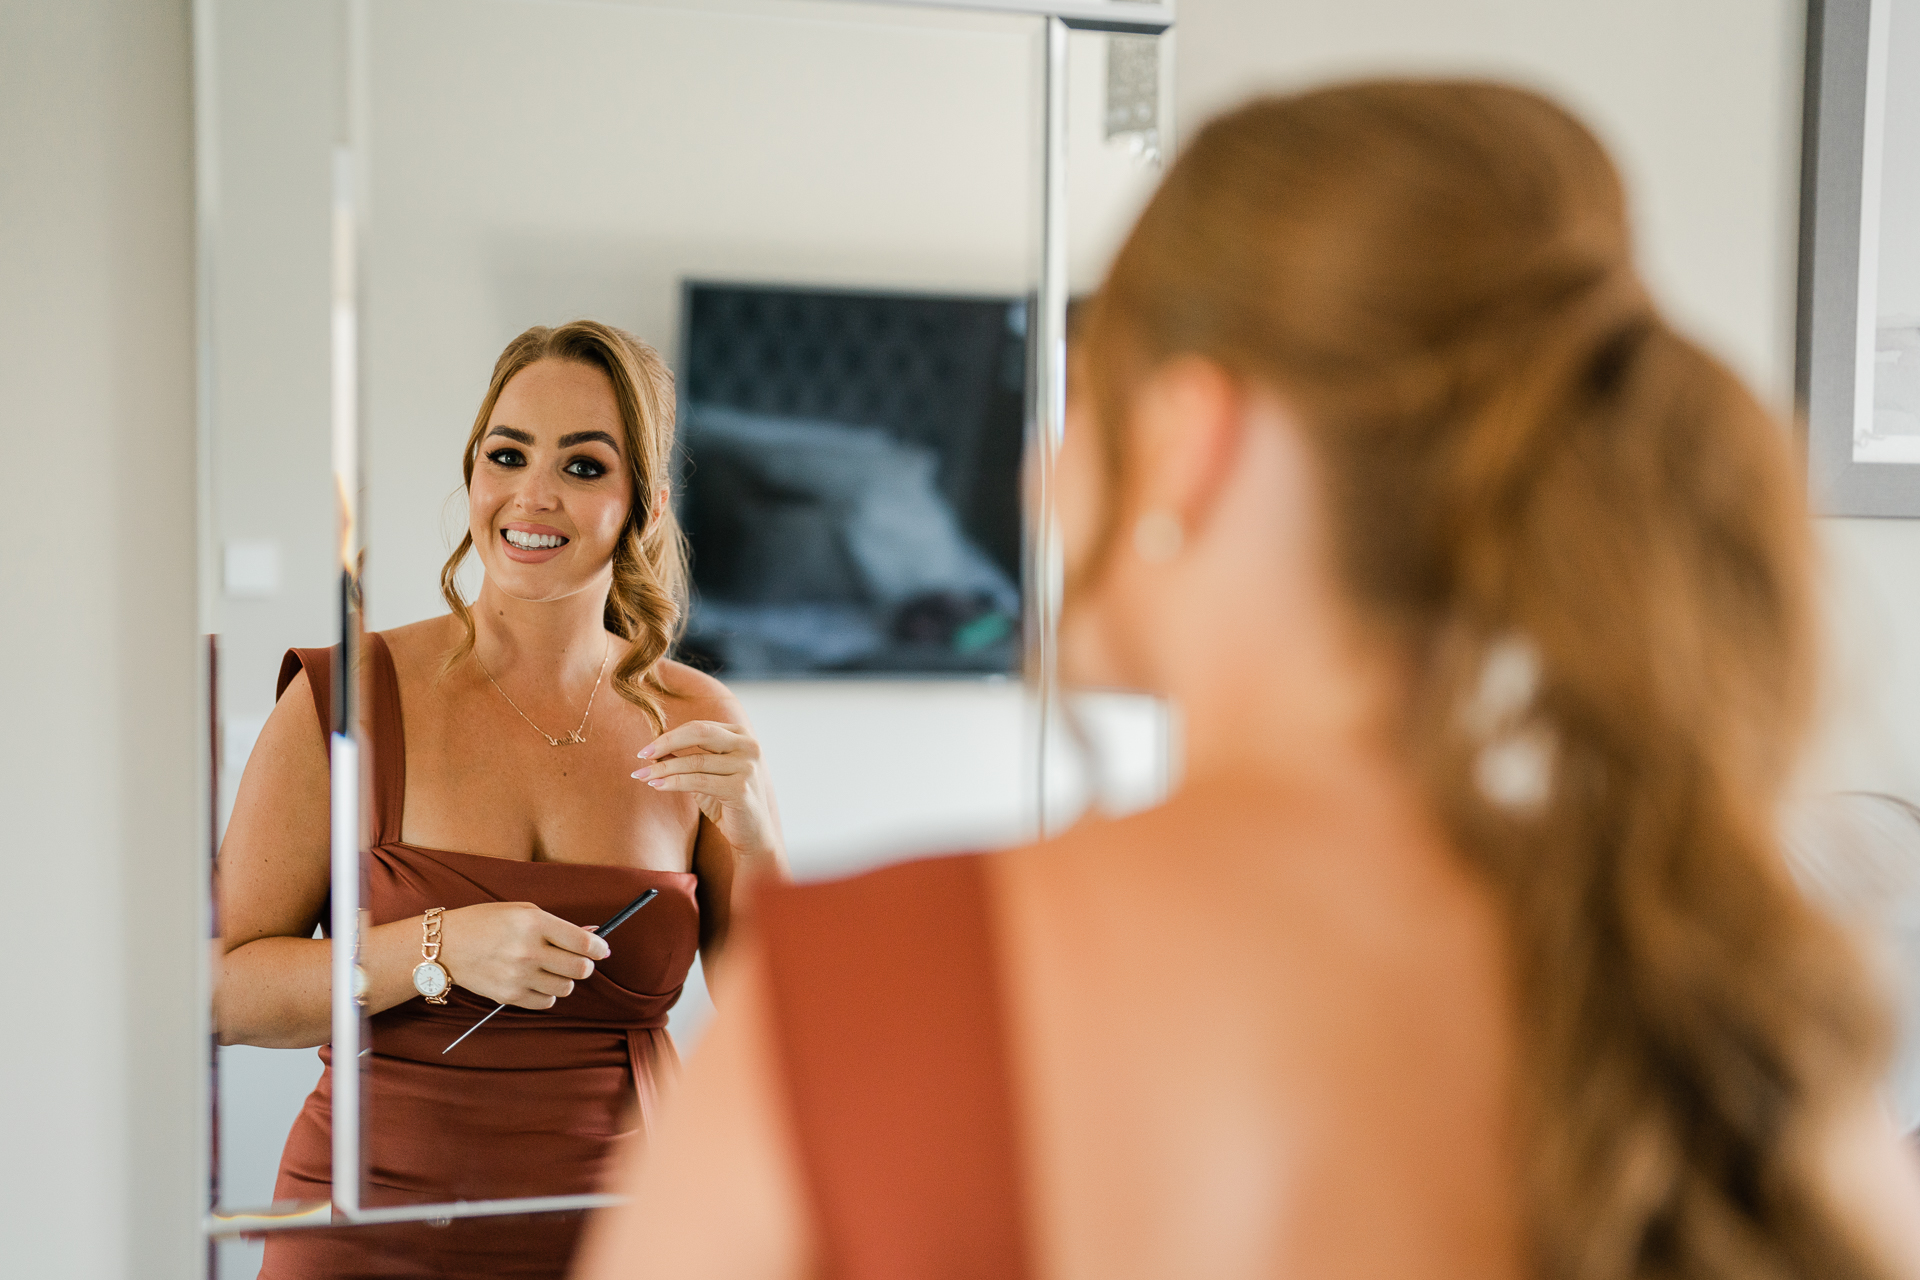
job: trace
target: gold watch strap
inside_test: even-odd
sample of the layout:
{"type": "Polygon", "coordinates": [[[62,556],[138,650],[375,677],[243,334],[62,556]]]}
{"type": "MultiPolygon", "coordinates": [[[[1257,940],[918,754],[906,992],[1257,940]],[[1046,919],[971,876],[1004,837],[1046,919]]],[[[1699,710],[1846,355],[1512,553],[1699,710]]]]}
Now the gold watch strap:
{"type": "MultiPolygon", "coordinates": [[[[445,966],[438,963],[441,945],[442,917],[446,908],[434,907],[426,910],[423,919],[423,936],[422,953],[424,961],[437,964],[445,974],[445,966]]],[[[427,1003],[446,1004],[452,980],[448,974],[449,989],[443,990],[436,996],[425,996],[427,1003]]]]}

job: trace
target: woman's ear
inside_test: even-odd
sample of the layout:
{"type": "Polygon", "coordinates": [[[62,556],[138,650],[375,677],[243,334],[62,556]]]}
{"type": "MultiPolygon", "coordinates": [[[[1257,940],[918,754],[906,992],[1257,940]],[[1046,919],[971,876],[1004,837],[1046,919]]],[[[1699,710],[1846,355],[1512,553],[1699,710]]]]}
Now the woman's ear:
{"type": "Polygon", "coordinates": [[[644,536],[656,522],[660,513],[667,508],[670,497],[670,488],[662,485],[654,494],[652,503],[640,508],[637,521],[639,533],[644,536]]]}
{"type": "Polygon", "coordinates": [[[1192,356],[1171,360],[1147,378],[1138,390],[1130,425],[1135,437],[1129,450],[1131,479],[1128,507],[1133,519],[1172,520],[1186,537],[1196,536],[1211,519],[1245,432],[1248,404],[1245,388],[1231,373],[1213,360],[1192,356]]]}

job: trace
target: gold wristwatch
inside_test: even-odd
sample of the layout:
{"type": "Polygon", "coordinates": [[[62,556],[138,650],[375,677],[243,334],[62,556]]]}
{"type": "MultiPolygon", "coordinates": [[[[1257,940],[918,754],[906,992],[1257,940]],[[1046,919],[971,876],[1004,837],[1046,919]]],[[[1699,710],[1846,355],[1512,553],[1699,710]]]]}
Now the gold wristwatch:
{"type": "Polygon", "coordinates": [[[422,962],[412,970],[412,985],[430,1004],[446,1004],[452,984],[450,975],[438,961],[439,956],[443,908],[435,907],[425,911],[423,922],[422,962]]]}

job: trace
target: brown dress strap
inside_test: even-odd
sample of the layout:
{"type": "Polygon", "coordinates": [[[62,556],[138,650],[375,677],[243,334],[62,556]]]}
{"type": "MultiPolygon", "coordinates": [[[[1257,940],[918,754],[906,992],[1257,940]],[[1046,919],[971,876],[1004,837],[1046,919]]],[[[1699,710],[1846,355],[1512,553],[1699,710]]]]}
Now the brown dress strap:
{"type": "MultiPolygon", "coordinates": [[[[396,670],[388,646],[379,632],[366,632],[362,642],[363,705],[361,714],[371,759],[373,842],[376,846],[399,843],[405,791],[405,741],[396,670]]],[[[306,670],[321,727],[323,744],[330,754],[334,708],[332,687],[338,673],[339,646],[328,648],[292,648],[284,655],[275,692],[277,701],[300,670],[306,670]]]]}
{"type": "Polygon", "coordinates": [[[770,891],[756,905],[772,999],[772,1023],[826,1275],[838,1280],[986,1277],[1018,1279],[1030,1271],[1016,1107],[997,980],[991,907],[983,862],[977,857],[948,857],[894,866],[850,880],[770,891]]]}
{"type": "Polygon", "coordinates": [[[372,820],[374,845],[400,844],[406,780],[404,728],[396,668],[384,637],[376,632],[366,632],[362,641],[363,689],[371,750],[372,820]]]}
{"type": "Polygon", "coordinates": [[[290,648],[283,658],[276,686],[276,701],[283,696],[297,674],[303,669],[307,672],[322,736],[323,747],[328,747],[335,714],[332,691],[338,646],[327,648],[290,648]]]}

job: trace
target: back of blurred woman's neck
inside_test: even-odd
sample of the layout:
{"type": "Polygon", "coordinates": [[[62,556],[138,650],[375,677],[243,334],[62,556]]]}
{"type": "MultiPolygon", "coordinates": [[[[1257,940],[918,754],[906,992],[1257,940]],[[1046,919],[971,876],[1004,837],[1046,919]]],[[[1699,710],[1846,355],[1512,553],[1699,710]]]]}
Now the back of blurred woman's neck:
{"type": "Polygon", "coordinates": [[[1178,716],[1181,763],[1165,816],[1185,833],[1205,833],[1229,859],[1252,851],[1263,865],[1275,846],[1317,848],[1337,855],[1361,879],[1446,863],[1450,841],[1398,737],[1407,680],[1389,652],[1362,641],[1338,616],[1250,601],[1231,627],[1193,628],[1184,645],[1185,659],[1168,665],[1162,690],[1178,716]]]}
{"type": "Polygon", "coordinates": [[[1415,774],[1393,740],[1394,694],[1384,675],[1377,684],[1358,673],[1340,670],[1276,647],[1271,671],[1258,679],[1231,678],[1230,672],[1246,669],[1224,655],[1196,660],[1167,693],[1178,715],[1182,752],[1175,800],[1213,806],[1241,801],[1272,815],[1322,809],[1367,810],[1375,820],[1393,813],[1426,827],[1426,806],[1415,774]]]}
{"type": "Polygon", "coordinates": [[[1179,716],[1183,787],[1232,787],[1267,792],[1359,789],[1415,795],[1415,775],[1394,740],[1411,685],[1404,659],[1352,603],[1338,576],[1317,493],[1318,482],[1294,426],[1282,415],[1266,415],[1248,427],[1238,445],[1238,459],[1209,501],[1190,521],[1176,562],[1155,566],[1121,554],[1102,593],[1099,647],[1134,686],[1166,698],[1179,716]]]}

